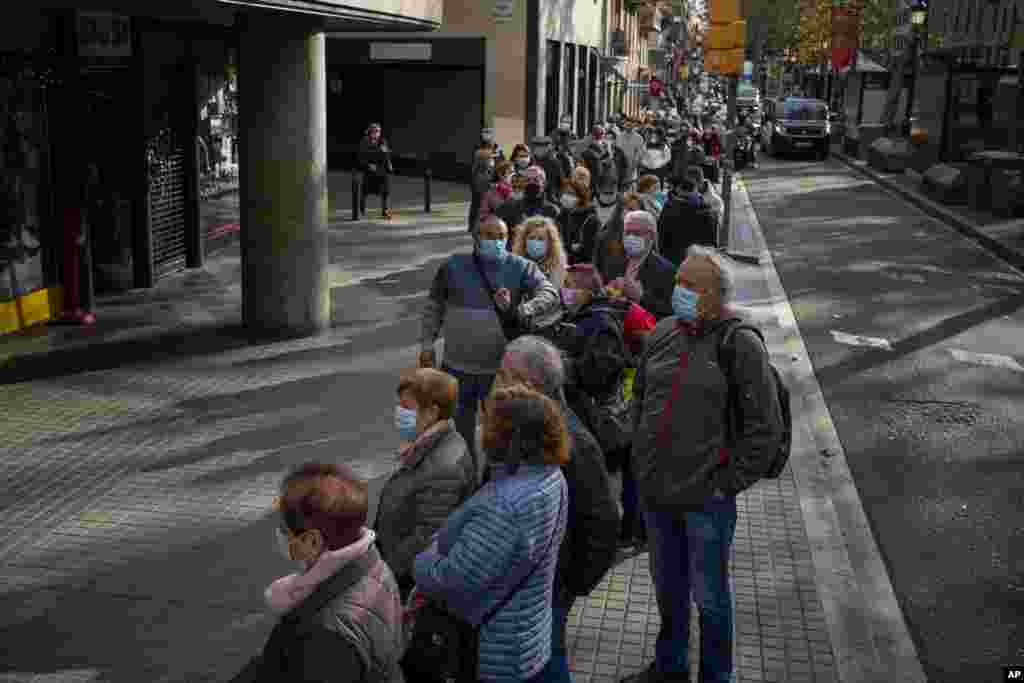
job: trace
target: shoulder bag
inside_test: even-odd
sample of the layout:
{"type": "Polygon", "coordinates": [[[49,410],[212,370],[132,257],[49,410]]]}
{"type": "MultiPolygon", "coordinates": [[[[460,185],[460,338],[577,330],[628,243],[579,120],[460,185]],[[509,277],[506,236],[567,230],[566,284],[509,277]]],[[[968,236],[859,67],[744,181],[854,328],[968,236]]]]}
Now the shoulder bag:
{"type": "MultiPolygon", "coordinates": [[[[441,601],[429,600],[417,611],[406,653],[400,663],[407,680],[425,683],[476,683],[479,654],[479,630],[490,621],[532,577],[551,551],[556,534],[553,530],[543,555],[540,559],[520,581],[493,607],[482,618],[479,627],[473,625],[449,611],[441,601]]],[[[415,588],[410,595],[411,600],[415,595],[415,588]]]]}
{"type": "Polygon", "coordinates": [[[507,341],[511,341],[527,333],[527,331],[518,319],[516,312],[517,302],[512,301],[507,312],[500,309],[495,301],[496,291],[486,274],[480,260],[479,255],[474,252],[473,257],[478,272],[488,292],[491,304],[501,325],[507,341]]]}

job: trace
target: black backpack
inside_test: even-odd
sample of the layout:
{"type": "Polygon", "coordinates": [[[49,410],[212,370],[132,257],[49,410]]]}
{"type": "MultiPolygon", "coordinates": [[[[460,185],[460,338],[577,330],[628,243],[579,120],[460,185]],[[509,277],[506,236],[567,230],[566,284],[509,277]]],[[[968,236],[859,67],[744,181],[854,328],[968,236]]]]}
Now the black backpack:
{"type": "MultiPolygon", "coordinates": [[[[727,362],[723,362],[723,351],[731,349],[730,342],[736,331],[742,328],[754,331],[764,344],[764,336],[757,327],[738,320],[726,322],[728,327],[719,342],[718,353],[720,366],[726,375],[728,383],[726,442],[731,443],[742,418],[738,411],[739,402],[736,396],[736,383],[730,375],[734,359],[729,357],[727,362]]],[[[790,457],[792,441],[792,419],[789,390],[775,366],[770,364],[779,402],[782,420],[782,440],[771,464],[761,478],[778,479],[790,457]]]]}

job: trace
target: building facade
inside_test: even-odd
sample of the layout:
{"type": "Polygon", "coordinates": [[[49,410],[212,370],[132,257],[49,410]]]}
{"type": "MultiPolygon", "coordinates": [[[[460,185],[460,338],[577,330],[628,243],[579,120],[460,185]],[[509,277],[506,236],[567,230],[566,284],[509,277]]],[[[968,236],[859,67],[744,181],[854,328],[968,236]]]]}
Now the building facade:
{"type": "Polygon", "coordinates": [[[605,20],[608,39],[607,57],[611,67],[605,81],[605,111],[609,113],[622,113],[628,116],[637,116],[646,102],[647,87],[652,73],[652,48],[658,47],[661,12],[653,2],[635,9],[625,0],[606,0],[607,8],[605,20]]]}
{"type": "Polygon", "coordinates": [[[441,25],[443,0],[283,0],[126,3],[115,0],[44,0],[10,6],[0,27],[0,197],[6,209],[0,223],[0,333],[15,332],[58,315],[65,307],[66,292],[82,289],[149,287],[171,272],[202,265],[205,245],[198,217],[201,175],[214,167],[240,176],[243,321],[251,328],[302,333],[323,329],[331,320],[326,264],[325,31],[430,31],[441,25]],[[80,246],[75,238],[86,210],[90,238],[80,246]],[[245,93],[248,109],[238,107],[237,93],[245,93]],[[77,277],[68,264],[79,264],[77,277]]]}

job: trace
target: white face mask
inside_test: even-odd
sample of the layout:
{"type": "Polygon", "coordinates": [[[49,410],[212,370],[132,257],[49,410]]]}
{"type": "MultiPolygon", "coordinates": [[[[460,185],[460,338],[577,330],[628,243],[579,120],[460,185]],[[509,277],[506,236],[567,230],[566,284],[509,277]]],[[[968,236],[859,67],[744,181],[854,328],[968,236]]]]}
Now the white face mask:
{"type": "Polygon", "coordinates": [[[524,170],[529,167],[530,162],[530,158],[517,158],[514,162],[515,166],[520,170],[524,170]]]}
{"type": "Polygon", "coordinates": [[[563,194],[561,200],[562,206],[567,209],[573,209],[577,207],[578,203],[578,199],[576,195],[572,194],[563,194]]]}

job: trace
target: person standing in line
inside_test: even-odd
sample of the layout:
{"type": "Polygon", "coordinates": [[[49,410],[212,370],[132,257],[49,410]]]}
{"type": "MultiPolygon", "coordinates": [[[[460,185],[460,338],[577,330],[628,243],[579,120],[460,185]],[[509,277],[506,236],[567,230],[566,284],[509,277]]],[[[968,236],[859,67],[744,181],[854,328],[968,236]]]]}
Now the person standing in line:
{"type": "Polygon", "coordinates": [[[451,255],[439,268],[432,283],[422,315],[419,367],[437,367],[435,344],[444,331],[444,363],[442,369],[457,379],[459,384],[458,401],[455,417],[456,426],[473,453],[478,479],[484,471],[476,444],[477,406],[489,394],[508,339],[502,322],[515,320],[521,328],[530,328],[534,323],[560,307],[559,293],[534,262],[507,252],[508,230],[502,219],[493,217],[482,223],[472,252],[451,255]],[[499,319],[497,311],[501,311],[504,321],[499,319]]]}
{"type": "Polygon", "coordinates": [[[650,564],[661,620],[654,661],[643,671],[623,679],[623,683],[689,683],[690,677],[689,645],[691,593],[700,615],[700,677],[707,683],[733,682],[734,603],[729,581],[729,561],[737,519],[736,495],[753,485],[771,466],[785,433],[769,353],[755,331],[740,328],[732,338],[729,375],[719,364],[724,331],[729,328],[726,314],[733,289],[731,274],[715,250],[693,246],[677,274],[672,298],[673,316],[662,320],[651,335],[638,365],[634,388],[634,437],[632,457],[649,536],[650,564]],[[742,419],[727,449],[725,421],[730,382],[737,387],[737,413],[742,419]]]}

